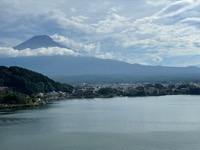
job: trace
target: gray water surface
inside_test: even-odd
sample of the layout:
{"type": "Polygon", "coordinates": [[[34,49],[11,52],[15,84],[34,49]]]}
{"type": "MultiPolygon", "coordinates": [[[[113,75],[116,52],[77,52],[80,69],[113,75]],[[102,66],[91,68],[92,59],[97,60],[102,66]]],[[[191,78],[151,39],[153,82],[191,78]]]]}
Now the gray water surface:
{"type": "Polygon", "coordinates": [[[39,109],[25,110],[10,112],[0,112],[0,150],[200,150],[200,96],[164,96],[162,97],[120,98],[104,99],[95,99],[89,100],[85,99],[79,100],[70,100],[60,101],[39,109]]]}

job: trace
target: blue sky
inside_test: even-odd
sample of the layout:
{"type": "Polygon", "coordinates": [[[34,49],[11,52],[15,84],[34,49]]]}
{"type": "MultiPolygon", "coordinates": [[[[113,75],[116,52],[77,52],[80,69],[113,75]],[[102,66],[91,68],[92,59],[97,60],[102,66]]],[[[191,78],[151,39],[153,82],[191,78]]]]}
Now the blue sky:
{"type": "Polygon", "coordinates": [[[131,63],[136,63],[150,65],[177,66],[200,66],[200,0],[122,0],[71,0],[60,0],[56,2],[55,0],[42,0],[38,1],[34,0],[0,0],[0,57],[8,57],[50,55],[83,55],[101,58],[119,60],[131,63]],[[61,49],[57,48],[53,49],[50,48],[46,49],[45,48],[33,50],[28,49],[20,51],[10,48],[36,35],[45,35],[51,36],[56,41],[76,50],[78,53],[65,49],[61,49]]]}

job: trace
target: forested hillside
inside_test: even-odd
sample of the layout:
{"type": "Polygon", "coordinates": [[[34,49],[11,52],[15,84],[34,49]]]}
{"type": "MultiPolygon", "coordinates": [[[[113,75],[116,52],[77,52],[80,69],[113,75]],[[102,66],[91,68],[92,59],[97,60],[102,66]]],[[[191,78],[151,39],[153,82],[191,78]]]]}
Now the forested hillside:
{"type": "Polygon", "coordinates": [[[60,83],[48,78],[48,77],[38,73],[22,68],[18,67],[10,67],[0,66],[0,87],[7,87],[15,91],[29,95],[35,94],[41,92],[48,93],[46,92],[57,91],[61,91],[70,93],[73,89],[73,87],[69,85],[60,83]]]}

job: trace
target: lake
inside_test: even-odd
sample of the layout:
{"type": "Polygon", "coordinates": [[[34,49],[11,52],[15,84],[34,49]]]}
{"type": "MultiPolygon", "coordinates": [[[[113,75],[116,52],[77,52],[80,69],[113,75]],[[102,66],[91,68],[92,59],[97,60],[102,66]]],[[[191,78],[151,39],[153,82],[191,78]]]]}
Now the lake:
{"type": "Polygon", "coordinates": [[[130,98],[122,97],[106,99],[92,99],[70,100],[65,100],[53,103],[41,108],[26,110],[20,110],[0,113],[0,149],[3,150],[200,150],[200,96],[164,96],[162,97],[144,97],[130,98]]]}

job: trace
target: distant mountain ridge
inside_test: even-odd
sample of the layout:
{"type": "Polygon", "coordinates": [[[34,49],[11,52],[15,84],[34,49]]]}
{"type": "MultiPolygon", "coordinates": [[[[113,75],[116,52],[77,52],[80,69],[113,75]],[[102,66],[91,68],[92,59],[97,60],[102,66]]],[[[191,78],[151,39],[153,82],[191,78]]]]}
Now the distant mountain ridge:
{"type": "MultiPolygon", "coordinates": [[[[3,58],[0,59],[0,65],[7,66],[18,66],[29,69],[33,70],[51,77],[58,81],[74,84],[75,83],[120,83],[145,82],[154,81],[152,82],[161,81],[189,81],[200,80],[200,68],[196,67],[173,67],[151,66],[147,66],[136,64],[131,64],[124,62],[115,60],[103,59],[93,57],[89,57],[77,56],[78,57],[70,56],[31,56],[27,57],[3,58]]],[[[13,48],[20,50],[28,48],[33,49],[44,47],[55,47],[68,48],[54,41],[49,37],[45,35],[40,35],[32,38],[13,48]]]]}
{"type": "Polygon", "coordinates": [[[58,43],[54,41],[53,40],[52,38],[46,35],[37,35],[39,36],[35,36],[20,44],[12,48],[19,50],[28,49],[26,48],[35,49],[40,48],[45,47],[43,48],[54,47],[66,48],[71,49],[58,43]]]}
{"type": "Polygon", "coordinates": [[[5,58],[0,58],[0,65],[11,66],[15,65],[33,70],[49,76],[55,80],[72,84],[89,83],[122,83],[145,82],[153,82],[174,81],[200,81],[200,68],[196,67],[173,67],[151,66],[145,66],[137,64],[130,64],[123,62],[114,60],[94,58],[90,57],[84,57],[62,56],[42,56],[38,57],[27,57],[5,58]]]}

